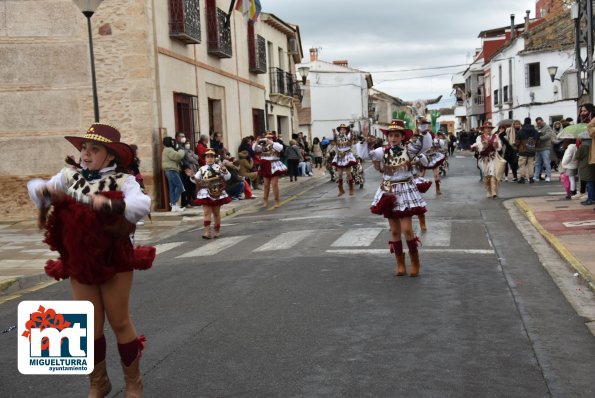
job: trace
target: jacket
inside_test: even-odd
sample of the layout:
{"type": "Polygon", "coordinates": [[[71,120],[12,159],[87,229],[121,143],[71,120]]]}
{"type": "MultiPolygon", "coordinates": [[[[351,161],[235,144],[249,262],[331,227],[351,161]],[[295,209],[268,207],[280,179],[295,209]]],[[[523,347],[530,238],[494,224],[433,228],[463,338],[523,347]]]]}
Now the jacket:
{"type": "Polygon", "coordinates": [[[550,126],[546,124],[542,127],[537,129],[539,136],[539,140],[536,146],[536,151],[552,150],[552,130],[550,126]]]}
{"type": "Polygon", "coordinates": [[[165,170],[171,170],[180,171],[180,163],[186,154],[185,150],[186,149],[182,148],[176,151],[174,148],[168,147],[164,147],[162,154],[162,168],[165,172],[165,170]]]}
{"type": "Polygon", "coordinates": [[[528,157],[535,157],[535,152],[527,152],[527,143],[532,139],[537,147],[537,141],[539,141],[539,134],[532,124],[526,124],[517,132],[516,137],[515,145],[519,152],[519,156],[528,157]]]}
{"type": "Polygon", "coordinates": [[[561,164],[564,169],[577,169],[578,167],[578,162],[575,158],[575,155],[577,151],[577,148],[575,144],[570,144],[566,149],[564,152],[563,158],[561,164]]]}
{"type": "Polygon", "coordinates": [[[302,160],[303,158],[301,154],[301,149],[296,145],[290,145],[292,146],[288,146],[285,150],[285,155],[288,160],[302,160]]]}
{"type": "Polygon", "coordinates": [[[589,164],[588,159],[592,144],[592,140],[583,140],[581,146],[577,151],[575,155],[575,159],[579,162],[578,167],[579,176],[582,181],[595,181],[595,164],[589,164]]]}
{"type": "Polygon", "coordinates": [[[254,164],[253,160],[251,159],[247,153],[247,151],[242,151],[238,154],[239,160],[239,175],[243,176],[247,176],[251,175],[254,164]]]}

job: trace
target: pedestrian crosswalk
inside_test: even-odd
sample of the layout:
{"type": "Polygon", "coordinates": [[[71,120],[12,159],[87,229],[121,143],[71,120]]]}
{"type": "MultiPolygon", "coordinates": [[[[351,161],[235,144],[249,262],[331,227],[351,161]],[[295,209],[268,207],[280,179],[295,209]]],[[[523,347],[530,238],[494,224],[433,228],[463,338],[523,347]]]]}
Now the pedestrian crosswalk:
{"type": "MultiPolygon", "coordinates": [[[[390,240],[390,231],[385,227],[362,227],[344,230],[336,229],[308,229],[284,232],[272,237],[265,234],[258,234],[230,236],[233,231],[225,230],[227,236],[206,241],[201,239],[199,235],[193,240],[169,242],[156,245],[158,255],[174,250],[176,259],[184,259],[208,257],[223,254],[237,256],[239,252],[246,259],[250,252],[255,257],[277,252],[281,255],[319,255],[325,253],[331,255],[388,255],[387,241],[390,240]]],[[[453,230],[460,230],[461,226],[453,229],[453,222],[434,220],[431,225],[431,231],[425,234],[419,234],[422,242],[422,252],[428,253],[486,255],[495,253],[486,236],[480,235],[481,225],[465,224],[465,229],[477,228],[478,233],[474,234],[476,247],[468,247],[468,240],[451,235],[453,230]]]]}

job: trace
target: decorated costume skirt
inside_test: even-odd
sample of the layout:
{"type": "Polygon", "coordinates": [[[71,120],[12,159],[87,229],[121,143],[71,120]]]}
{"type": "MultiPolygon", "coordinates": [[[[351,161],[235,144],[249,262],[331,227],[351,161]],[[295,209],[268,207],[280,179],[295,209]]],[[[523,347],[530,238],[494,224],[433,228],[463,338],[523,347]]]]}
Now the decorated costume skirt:
{"type": "Polygon", "coordinates": [[[422,167],[426,169],[434,169],[438,167],[444,163],[446,159],[446,158],[445,154],[439,152],[435,152],[433,153],[424,155],[426,156],[428,160],[428,164],[422,167]]]}
{"type": "Polygon", "coordinates": [[[417,177],[414,179],[414,183],[415,183],[417,188],[420,193],[424,193],[427,192],[430,187],[431,187],[432,183],[431,181],[425,178],[421,177],[417,177]]]}
{"type": "Polygon", "coordinates": [[[129,235],[123,232],[118,222],[123,216],[110,213],[102,213],[91,210],[88,206],[79,204],[69,197],[59,203],[54,204],[53,209],[47,221],[44,242],[48,244],[51,250],[58,251],[60,257],[56,260],[48,260],[45,267],[45,272],[57,280],[65,279],[70,277],[84,284],[94,285],[105,283],[117,273],[131,271],[135,269],[145,270],[151,267],[156,255],[156,247],[148,246],[141,246],[133,247],[129,235]]]}
{"type": "Polygon", "coordinates": [[[221,206],[228,203],[232,201],[224,189],[221,194],[217,196],[214,196],[210,194],[207,188],[201,188],[197,194],[197,198],[192,202],[197,205],[216,206],[221,206]]]}
{"type": "Polygon", "coordinates": [[[353,166],[357,165],[357,161],[355,157],[351,151],[342,152],[338,151],[332,161],[332,166],[339,168],[349,168],[353,166]]]}
{"type": "Polygon", "coordinates": [[[287,166],[279,160],[271,160],[261,159],[259,175],[266,178],[269,178],[277,176],[281,176],[287,173],[287,166]]]}
{"type": "Polygon", "coordinates": [[[401,218],[424,214],[426,211],[426,203],[417,189],[415,182],[410,180],[405,182],[390,183],[390,191],[387,191],[383,185],[377,190],[370,208],[372,213],[382,215],[386,218],[401,218]]]}

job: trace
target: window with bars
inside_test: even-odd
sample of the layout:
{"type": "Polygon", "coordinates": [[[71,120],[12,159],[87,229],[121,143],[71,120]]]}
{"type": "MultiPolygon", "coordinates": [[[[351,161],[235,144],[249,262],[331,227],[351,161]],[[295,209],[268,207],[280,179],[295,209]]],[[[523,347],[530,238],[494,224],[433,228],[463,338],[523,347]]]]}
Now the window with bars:
{"type": "Polygon", "coordinates": [[[201,41],[201,34],[199,0],[169,0],[169,23],[170,37],[184,42],[188,44],[199,44],[201,41]]]}
{"type": "Polygon", "coordinates": [[[500,91],[498,90],[494,90],[493,97],[493,102],[494,106],[496,106],[500,105],[499,97],[500,93],[500,91]]]}
{"type": "Polygon", "coordinates": [[[525,65],[525,77],[526,87],[535,87],[540,86],[540,62],[530,63],[525,65]]]}
{"type": "Polygon", "coordinates": [[[227,16],[226,12],[218,8],[215,0],[206,0],[206,14],[208,45],[207,50],[209,54],[222,58],[231,58],[233,54],[232,49],[231,29],[230,26],[226,25],[227,16]]]}
{"type": "Polygon", "coordinates": [[[254,29],[254,21],[248,21],[248,42],[249,64],[249,71],[252,73],[261,74],[266,73],[266,40],[261,36],[255,34],[254,29]]]}

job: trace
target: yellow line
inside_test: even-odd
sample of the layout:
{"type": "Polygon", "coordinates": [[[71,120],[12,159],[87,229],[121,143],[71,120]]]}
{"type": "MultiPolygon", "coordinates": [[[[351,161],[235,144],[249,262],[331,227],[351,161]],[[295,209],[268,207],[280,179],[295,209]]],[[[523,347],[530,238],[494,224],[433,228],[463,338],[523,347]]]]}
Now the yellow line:
{"type": "Polygon", "coordinates": [[[19,291],[14,294],[5,296],[0,296],[0,304],[13,300],[20,297],[24,294],[40,290],[46,287],[58,282],[55,280],[49,280],[44,282],[42,281],[35,285],[28,288],[23,289],[19,291]]]}
{"type": "Polygon", "coordinates": [[[533,213],[524,200],[520,199],[515,199],[514,203],[523,213],[524,211],[526,217],[537,230],[564,259],[585,279],[592,290],[595,290],[595,278],[591,273],[568,249],[560,240],[545,229],[538,221],[533,213]]]}
{"type": "MultiPolygon", "coordinates": [[[[301,196],[311,190],[315,188],[315,186],[313,186],[292,196],[280,202],[279,207],[280,207],[289,202],[301,196]]],[[[272,207],[267,208],[268,211],[274,210],[276,209],[274,206],[272,207]]]]}

